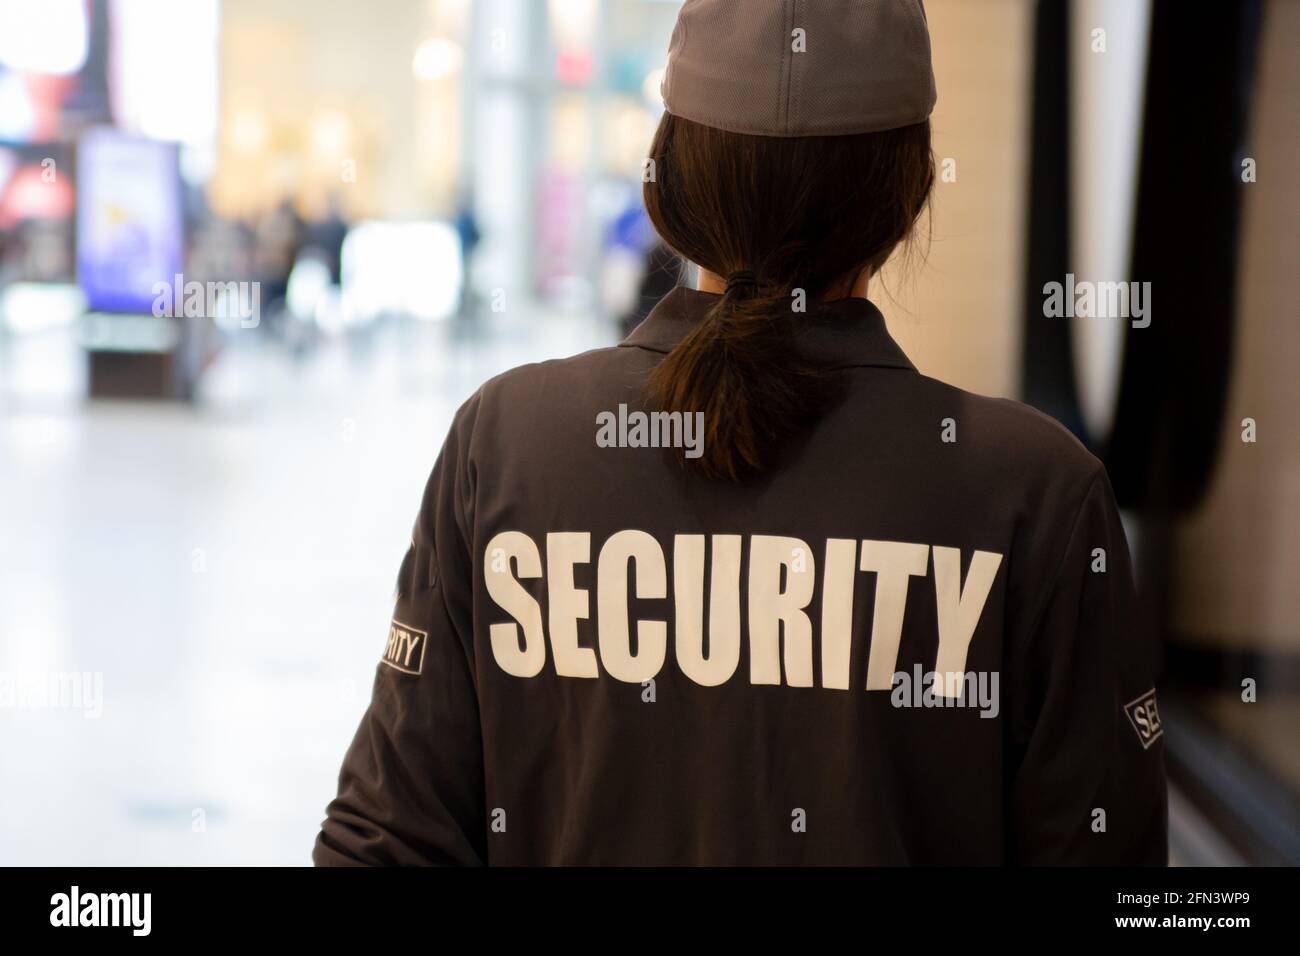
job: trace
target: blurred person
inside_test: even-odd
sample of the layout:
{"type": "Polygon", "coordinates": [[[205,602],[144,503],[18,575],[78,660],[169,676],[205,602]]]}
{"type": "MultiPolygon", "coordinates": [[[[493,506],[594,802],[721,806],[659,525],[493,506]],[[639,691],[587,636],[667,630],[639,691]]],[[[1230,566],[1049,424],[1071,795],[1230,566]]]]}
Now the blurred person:
{"type": "Polygon", "coordinates": [[[313,853],[316,864],[1164,864],[1167,853],[1163,743],[1153,682],[1152,636],[1133,627],[1133,586],[1125,537],[1104,467],[1055,421],[1016,402],[972,395],[918,373],[866,293],[927,206],[934,177],[929,120],[935,97],[928,33],[920,0],[794,5],[778,0],[686,0],[672,38],[645,205],[664,243],[699,269],[698,289],[674,288],[620,346],[516,369],[486,383],[460,410],[433,470],[400,572],[397,602],[368,709],[349,751],[313,853]]]}
{"type": "Polygon", "coordinates": [[[261,299],[266,316],[274,323],[282,313],[291,272],[305,241],[306,225],[290,200],[286,198],[258,221],[255,231],[255,267],[261,286],[261,299]]]}
{"type": "Polygon", "coordinates": [[[464,327],[473,323],[475,306],[471,278],[471,272],[475,252],[482,238],[474,208],[472,194],[467,192],[460,197],[452,222],[452,225],[457,235],[461,262],[461,280],[460,295],[456,312],[457,321],[464,327]]]}
{"type": "Polygon", "coordinates": [[[635,328],[648,317],[654,306],[678,285],[680,277],[681,261],[671,249],[661,241],[656,241],[645,254],[642,272],[631,308],[622,316],[620,324],[624,335],[630,335],[635,328]]]}
{"type": "Polygon", "coordinates": [[[331,191],[325,202],[323,213],[308,223],[305,232],[305,245],[319,251],[329,270],[331,284],[337,285],[341,284],[341,270],[342,250],[349,229],[349,225],[343,213],[341,203],[337,194],[331,191]]]}

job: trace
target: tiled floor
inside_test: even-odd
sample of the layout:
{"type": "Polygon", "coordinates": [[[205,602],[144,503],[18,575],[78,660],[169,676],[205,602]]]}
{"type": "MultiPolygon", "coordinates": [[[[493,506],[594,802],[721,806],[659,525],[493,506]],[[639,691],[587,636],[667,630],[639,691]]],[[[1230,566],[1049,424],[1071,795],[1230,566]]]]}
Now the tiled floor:
{"type": "Polygon", "coordinates": [[[367,343],[330,346],[298,363],[276,348],[237,342],[213,369],[198,408],[131,402],[83,403],[77,352],[68,334],[47,332],[40,340],[0,343],[0,840],[0,864],[305,864],[343,752],[368,698],[370,680],[385,636],[393,586],[426,478],[456,407],[483,379],[513,365],[609,343],[612,330],[538,315],[531,322],[477,341],[452,340],[438,327],[390,328],[367,343]]]}

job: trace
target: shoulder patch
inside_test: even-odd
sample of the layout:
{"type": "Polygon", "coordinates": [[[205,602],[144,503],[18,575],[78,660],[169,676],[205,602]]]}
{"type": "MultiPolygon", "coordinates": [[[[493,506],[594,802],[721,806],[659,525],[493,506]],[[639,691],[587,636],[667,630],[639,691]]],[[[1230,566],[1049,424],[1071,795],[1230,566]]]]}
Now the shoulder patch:
{"type": "Polygon", "coordinates": [[[1154,688],[1124,706],[1125,712],[1144,749],[1148,748],[1163,735],[1163,726],[1157,709],[1156,692],[1154,688]]]}
{"type": "Polygon", "coordinates": [[[428,636],[427,632],[408,626],[394,619],[391,623],[387,643],[381,662],[401,672],[418,676],[422,671],[425,647],[428,636]]]}

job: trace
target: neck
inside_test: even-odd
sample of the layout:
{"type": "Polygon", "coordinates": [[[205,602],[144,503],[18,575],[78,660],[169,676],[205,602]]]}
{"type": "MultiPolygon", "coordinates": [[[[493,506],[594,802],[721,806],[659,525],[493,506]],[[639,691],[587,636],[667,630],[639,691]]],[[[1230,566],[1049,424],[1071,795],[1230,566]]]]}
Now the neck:
{"type": "MultiPolygon", "coordinates": [[[[816,301],[832,301],[845,298],[858,298],[867,299],[870,275],[869,269],[863,269],[853,280],[851,284],[846,282],[833,286],[816,301]]],[[[703,293],[722,294],[726,289],[726,279],[702,267],[699,267],[696,288],[703,293]]]]}

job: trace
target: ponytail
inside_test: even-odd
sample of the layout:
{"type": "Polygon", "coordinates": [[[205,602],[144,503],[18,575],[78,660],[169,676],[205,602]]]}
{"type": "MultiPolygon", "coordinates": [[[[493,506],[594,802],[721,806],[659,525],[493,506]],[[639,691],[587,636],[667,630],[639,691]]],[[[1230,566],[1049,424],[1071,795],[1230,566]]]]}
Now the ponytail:
{"type": "Polygon", "coordinates": [[[864,268],[876,271],[909,233],[928,199],[933,170],[928,123],[885,132],[833,137],[779,138],[730,133],[665,114],[651,146],[652,168],[661,173],[644,184],[645,206],[658,233],[680,256],[728,279],[726,290],[650,375],[648,401],[666,412],[703,413],[704,438],[701,456],[680,460],[708,477],[739,481],[769,468],[788,438],[815,422],[839,389],[839,374],[799,353],[795,335],[803,313],[794,310],[797,291],[813,299],[852,279],[864,268]]]}
{"type": "Polygon", "coordinates": [[[829,371],[801,358],[794,349],[793,291],[729,282],[728,289],[651,374],[649,385],[651,401],[664,410],[703,413],[704,431],[701,457],[692,461],[707,476],[737,481],[768,468],[772,454],[795,429],[814,420],[833,391],[837,380],[829,371]]]}

